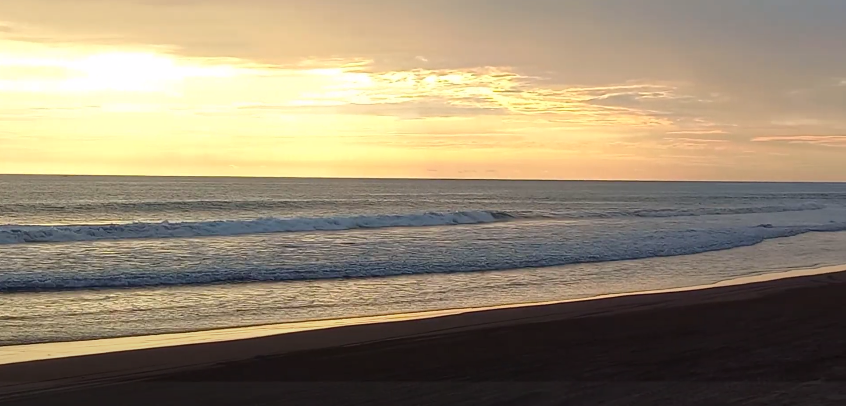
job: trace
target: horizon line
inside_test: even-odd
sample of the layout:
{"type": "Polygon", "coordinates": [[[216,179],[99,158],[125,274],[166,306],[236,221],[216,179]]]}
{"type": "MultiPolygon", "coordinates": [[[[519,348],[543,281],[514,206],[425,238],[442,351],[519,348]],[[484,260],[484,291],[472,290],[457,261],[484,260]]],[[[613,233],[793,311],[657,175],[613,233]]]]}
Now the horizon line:
{"type": "Polygon", "coordinates": [[[524,178],[436,178],[414,177],[353,177],[331,176],[262,176],[240,175],[149,175],[107,174],[37,174],[15,173],[0,173],[0,177],[11,177],[15,176],[22,177],[30,176],[37,177],[104,177],[149,178],[216,178],[231,179],[235,178],[252,179],[289,179],[334,180],[406,180],[449,181],[482,181],[545,182],[589,182],[672,183],[833,183],[839,184],[846,183],[846,180],[835,181],[813,180],[719,180],[673,180],[651,179],[546,179],[524,178]]]}

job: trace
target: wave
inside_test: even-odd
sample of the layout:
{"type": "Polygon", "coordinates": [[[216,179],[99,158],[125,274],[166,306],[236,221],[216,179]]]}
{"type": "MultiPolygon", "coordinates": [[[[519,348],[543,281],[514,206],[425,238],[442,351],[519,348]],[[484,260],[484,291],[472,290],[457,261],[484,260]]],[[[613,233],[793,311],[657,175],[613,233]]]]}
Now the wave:
{"type": "Polygon", "coordinates": [[[493,211],[466,211],[462,212],[414,214],[316,218],[262,218],[254,220],[229,220],[194,222],[176,222],[113,224],[97,225],[41,226],[0,226],[0,244],[88,241],[102,240],[222,236],[270,233],[321,231],[332,231],[377,228],[434,226],[489,223],[514,219],[509,213],[493,211]]]}
{"type": "Polygon", "coordinates": [[[656,209],[645,209],[586,213],[581,217],[593,217],[604,218],[627,217],[661,218],[674,217],[689,217],[717,215],[757,214],[808,211],[821,210],[826,208],[826,205],[815,203],[804,203],[793,205],[767,206],[716,207],[688,208],[656,209]]]}
{"type": "Polygon", "coordinates": [[[655,209],[592,211],[498,211],[488,210],[396,215],[369,215],[342,217],[304,218],[282,218],[268,217],[251,220],[224,220],[185,222],[140,222],[121,224],[43,226],[39,225],[12,225],[0,226],[0,244],[43,243],[135,239],[180,238],[316,231],[338,231],[356,229],[370,229],[400,227],[421,227],[482,224],[514,220],[616,218],[636,217],[651,218],[683,217],[804,211],[825,209],[825,205],[814,203],[805,203],[800,205],[655,209]]]}
{"type": "Polygon", "coordinates": [[[687,238],[674,238],[658,237],[657,245],[641,244],[650,238],[632,239],[632,245],[610,249],[603,247],[593,250],[575,252],[571,250],[545,251],[535,258],[510,255],[493,258],[486,254],[481,255],[489,261],[418,263],[397,262],[393,264],[381,263],[370,266],[355,266],[345,262],[333,264],[303,264],[289,268],[268,268],[248,266],[240,269],[226,268],[171,272],[162,272],[157,270],[135,271],[116,271],[103,273],[88,273],[41,271],[18,273],[0,273],[0,292],[8,293],[102,289],[158,287],[233,283],[268,282],[385,277],[415,274],[426,274],[495,271],[514,269],[546,267],[585,263],[594,263],[696,254],[755,245],[770,239],[790,237],[812,232],[833,232],[846,231],[846,223],[832,223],[807,226],[776,226],[767,223],[758,225],[727,229],[701,230],[686,230],[687,238]],[[667,239],[679,242],[676,244],[664,244],[667,239]]]}
{"type": "MultiPolygon", "coordinates": [[[[339,200],[299,199],[292,199],[288,200],[186,200],[164,201],[123,201],[56,203],[44,202],[0,204],[0,210],[7,212],[42,212],[97,213],[106,211],[154,213],[159,212],[223,211],[228,210],[266,210],[305,209],[319,207],[334,207],[339,204],[339,200]]],[[[372,201],[365,199],[357,200],[343,200],[344,204],[358,204],[364,206],[372,201]]]]}

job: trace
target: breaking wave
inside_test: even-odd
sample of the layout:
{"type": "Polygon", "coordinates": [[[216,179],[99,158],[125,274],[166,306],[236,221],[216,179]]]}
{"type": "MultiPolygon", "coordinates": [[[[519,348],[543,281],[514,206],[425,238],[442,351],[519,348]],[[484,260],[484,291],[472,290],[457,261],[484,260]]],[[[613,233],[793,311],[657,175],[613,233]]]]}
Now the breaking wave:
{"type": "Polygon", "coordinates": [[[786,212],[824,209],[826,206],[814,202],[797,205],[737,207],[722,207],[593,211],[550,211],[542,212],[496,211],[488,210],[392,215],[369,215],[342,217],[308,218],[283,218],[269,217],[250,220],[224,220],[185,222],[140,222],[120,224],[47,226],[41,225],[10,225],[0,226],[0,244],[42,243],[129,239],[180,238],[219,236],[232,236],[253,234],[387,228],[396,227],[421,227],[482,224],[516,220],[551,219],[623,218],[630,217],[655,218],[786,212]]]}
{"type": "Polygon", "coordinates": [[[675,238],[660,238],[650,242],[649,232],[613,249],[601,245],[595,249],[575,250],[543,250],[543,256],[485,256],[469,261],[448,261],[441,263],[382,263],[378,266],[362,266],[342,261],[334,264],[301,264],[296,266],[273,268],[247,266],[242,268],[213,268],[192,271],[126,270],[115,270],[103,273],[57,273],[46,271],[0,273],[0,292],[12,293],[24,292],[153,287],[255,282],[384,277],[401,275],[490,271],[536,267],[544,267],[583,263],[590,263],[685,255],[722,250],[754,245],[770,239],[790,237],[812,232],[829,232],[846,231],[846,222],[798,226],[775,226],[771,224],[712,230],[689,230],[675,234],[675,238]]]}
{"type": "Polygon", "coordinates": [[[169,222],[149,223],[141,222],[125,224],[49,226],[0,226],[0,244],[87,241],[114,239],[129,239],[225,236],[270,233],[325,231],[398,227],[414,227],[489,223],[508,220],[514,218],[507,213],[492,211],[467,211],[448,213],[430,213],[406,215],[388,215],[316,218],[262,218],[254,220],[230,220],[191,222],[169,222]]]}

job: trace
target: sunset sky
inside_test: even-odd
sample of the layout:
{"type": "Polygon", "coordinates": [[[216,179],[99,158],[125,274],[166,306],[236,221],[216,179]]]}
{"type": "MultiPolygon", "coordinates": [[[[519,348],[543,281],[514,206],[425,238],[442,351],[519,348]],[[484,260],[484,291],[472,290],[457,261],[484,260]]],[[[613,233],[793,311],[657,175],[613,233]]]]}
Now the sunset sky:
{"type": "Polygon", "coordinates": [[[14,0],[0,2],[0,173],[576,179],[789,180],[846,180],[846,0],[714,1],[410,0],[14,0]]]}

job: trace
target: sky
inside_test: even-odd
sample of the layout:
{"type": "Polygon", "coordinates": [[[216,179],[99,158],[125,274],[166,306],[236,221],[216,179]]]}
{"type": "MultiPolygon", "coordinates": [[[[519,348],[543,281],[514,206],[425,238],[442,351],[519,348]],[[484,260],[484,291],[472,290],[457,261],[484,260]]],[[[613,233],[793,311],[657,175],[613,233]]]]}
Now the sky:
{"type": "Polygon", "coordinates": [[[0,173],[252,176],[811,181],[846,181],[846,2],[839,0],[601,0],[74,0],[17,0],[0,3],[0,173]]]}

